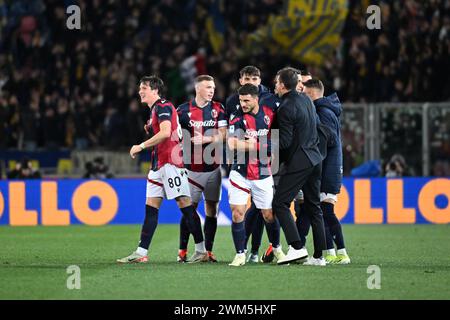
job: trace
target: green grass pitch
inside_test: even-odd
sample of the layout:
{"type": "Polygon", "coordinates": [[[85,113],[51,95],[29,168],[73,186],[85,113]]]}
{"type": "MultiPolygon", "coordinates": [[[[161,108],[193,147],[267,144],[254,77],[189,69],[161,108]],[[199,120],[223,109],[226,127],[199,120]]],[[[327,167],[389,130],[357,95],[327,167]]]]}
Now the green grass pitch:
{"type": "MultiPolygon", "coordinates": [[[[227,266],[234,256],[230,227],[218,227],[214,251],[220,260],[219,264],[177,264],[176,259],[178,243],[178,225],[160,225],[156,231],[150,251],[148,264],[128,265],[117,265],[114,260],[129,254],[135,249],[140,231],[139,225],[95,227],[81,226],[59,227],[0,227],[0,299],[172,299],[176,300],[205,299],[221,300],[226,299],[291,299],[295,300],[312,299],[450,299],[450,230],[448,225],[379,225],[375,226],[359,225],[343,225],[347,247],[353,264],[345,266],[328,266],[324,268],[295,265],[285,266],[268,265],[262,263],[235,268],[227,266]],[[65,272],[69,265],[78,265],[81,271],[81,289],[67,290],[66,281],[70,275],[65,272]],[[367,289],[368,265],[379,265],[381,272],[381,289],[367,289]]],[[[265,234],[260,254],[268,243],[265,234]]],[[[308,239],[308,250],[312,252],[311,239],[308,239]]],[[[194,247],[191,238],[190,253],[194,247]]]]}

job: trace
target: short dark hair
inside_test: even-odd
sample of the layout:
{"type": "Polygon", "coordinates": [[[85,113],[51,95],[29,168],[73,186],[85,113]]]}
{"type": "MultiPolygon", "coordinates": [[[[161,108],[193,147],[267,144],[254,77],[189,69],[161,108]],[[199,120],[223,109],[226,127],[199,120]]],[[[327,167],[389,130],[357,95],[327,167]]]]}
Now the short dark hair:
{"type": "Polygon", "coordinates": [[[301,70],[300,69],[300,74],[303,76],[312,76],[310,72],[305,69],[301,70]]]}
{"type": "Polygon", "coordinates": [[[199,83],[203,81],[214,81],[214,78],[212,76],[208,75],[200,75],[195,78],[195,84],[199,83]]]}
{"type": "Polygon", "coordinates": [[[30,161],[29,158],[25,157],[23,158],[22,158],[20,162],[21,166],[21,168],[28,168],[29,166],[30,161]]]}
{"type": "Polygon", "coordinates": [[[250,95],[254,97],[258,97],[259,93],[258,87],[252,84],[249,83],[242,86],[238,89],[238,94],[241,95],[250,95]]]}
{"type": "Polygon", "coordinates": [[[152,76],[145,76],[140,79],[140,84],[144,83],[146,84],[153,90],[157,89],[159,95],[163,94],[164,87],[164,83],[163,80],[158,77],[154,75],[150,75],[152,76]]]}
{"type": "Polygon", "coordinates": [[[278,76],[280,82],[283,83],[287,90],[294,90],[296,87],[298,83],[298,70],[294,68],[290,67],[285,67],[277,72],[277,76],[278,76]]]}
{"type": "Polygon", "coordinates": [[[241,78],[245,75],[256,76],[260,77],[261,76],[261,72],[260,71],[257,67],[253,66],[249,65],[251,66],[246,66],[240,70],[240,78],[241,78]]]}
{"type": "Polygon", "coordinates": [[[317,79],[311,79],[303,83],[304,86],[308,88],[312,88],[320,90],[322,93],[324,90],[324,86],[321,80],[317,79]]]}

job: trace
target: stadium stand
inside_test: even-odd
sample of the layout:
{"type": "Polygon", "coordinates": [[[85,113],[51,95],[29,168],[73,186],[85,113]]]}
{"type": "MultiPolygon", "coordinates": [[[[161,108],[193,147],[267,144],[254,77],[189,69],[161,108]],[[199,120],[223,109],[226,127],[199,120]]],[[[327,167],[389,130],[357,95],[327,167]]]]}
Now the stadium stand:
{"type": "MultiPolygon", "coordinates": [[[[450,41],[450,8],[447,0],[427,1],[411,0],[403,1],[371,1],[380,5],[383,18],[382,30],[368,30],[365,25],[367,1],[349,1],[349,13],[343,30],[341,46],[323,66],[305,65],[284,56],[274,57],[264,53],[247,58],[240,50],[247,35],[266,23],[271,15],[278,14],[284,9],[282,0],[223,1],[212,11],[214,1],[201,0],[180,2],[171,0],[147,1],[67,1],[80,5],[82,13],[82,29],[76,32],[66,29],[65,1],[20,0],[0,2],[0,147],[32,151],[40,148],[53,149],[67,148],[82,150],[89,148],[114,150],[124,148],[144,137],[143,125],[148,111],[138,105],[136,99],[136,85],[140,75],[154,73],[160,74],[168,84],[167,96],[176,103],[184,102],[192,93],[192,86],[189,80],[196,74],[208,72],[216,78],[216,99],[222,101],[237,88],[237,72],[245,64],[257,64],[263,72],[263,82],[271,87],[273,75],[279,67],[288,64],[301,68],[307,67],[313,75],[322,79],[328,92],[337,91],[343,102],[371,103],[376,102],[423,102],[446,101],[450,99],[449,59],[450,41]],[[221,23],[222,29],[212,30],[207,22],[211,19],[221,23]]],[[[449,149],[445,134],[449,132],[448,109],[438,109],[429,116],[433,119],[447,119],[438,125],[431,121],[433,138],[437,141],[430,149],[433,174],[449,173],[449,149]]],[[[366,159],[360,157],[364,147],[364,123],[351,112],[343,118],[346,173],[366,159]]],[[[395,120],[399,116],[382,111],[383,135],[398,134],[395,120]]],[[[409,121],[419,126],[408,129],[414,137],[412,144],[419,138],[421,120],[408,117],[400,122],[400,126],[409,121]]],[[[396,143],[388,144],[381,143],[381,156],[389,159],[395,152],[396,143]]]]}

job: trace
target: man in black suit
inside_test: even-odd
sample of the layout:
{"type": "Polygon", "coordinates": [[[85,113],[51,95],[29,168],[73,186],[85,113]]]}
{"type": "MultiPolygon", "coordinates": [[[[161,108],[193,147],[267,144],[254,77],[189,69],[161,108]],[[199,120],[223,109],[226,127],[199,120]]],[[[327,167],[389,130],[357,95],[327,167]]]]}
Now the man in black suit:
{"type": "Polygon", "coordinates": [[[319,150],[319,140],[315,110],[311,100],[305,94],[297,92],[298,76],[296,70],[292,68],[284,68],[277,73],[275,84],[275,92],[282,98],[282,102],[277,112],[277,116],[279,128],[279,145],[281,166],[279,183],[275,193],[272,206],[274,214],[277,216],[285,234],[287,242],[290,246],[286,257],[278,261],[278,264],[285,264],[308,257],[307,249],[302,248],[299,234],[290,211],[290,205],[301,188],[304,192],[305,200],[305,210],[309,215],[313,231],[314,249],[314,255],[308,259],[304,264],[326,266],[322,253],[326,247],[324,223],[320,203],[320,193],[321,163],[323,158],[319,150]]]}

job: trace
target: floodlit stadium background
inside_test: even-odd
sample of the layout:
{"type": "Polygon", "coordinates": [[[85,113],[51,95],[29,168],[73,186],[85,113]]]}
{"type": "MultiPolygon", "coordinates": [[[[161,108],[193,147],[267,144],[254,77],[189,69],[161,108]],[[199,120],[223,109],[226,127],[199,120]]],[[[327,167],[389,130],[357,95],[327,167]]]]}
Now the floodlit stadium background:
{"type": "MultiPolygon", "coordinates": [[[[143,125],[148,115],[148,109],[140,105],[137,98],[137,79],[146,74],[157,73],[167,84],[167,97],[177,105],[192,97],[194,76],[207,73],[215,77],[217,89],[215,99],[222,102],[238,87],[238,71],[245,65],[254,64],[262,70],[262,82],[273,91],[273,76],[279,68],[288,65],[307,70],[324,82],[327,94],[336,91],[344,105],[342,124],[345,185],[339,209],[343,222],[354,223],[447,223],[450,219],[449,191],[450,159],[450,87],[449,70],[450,26],[448,1],[371,2],[367,1],[287,1],[276,0],[254,1],[151,1],[34,1],[5,1],[0,4],[0,123],[0,175],[5,181],[0,182],[0,224],[10,225],[89,223],[79,218],[73,204],[75,190],[86,186],[86,182],[59,180],[63,178],[113,178],[134,180],[106,180],[117,201],[117,209],[102,223],[140,223],[142,206],[129,204],[129,193],[142,195],[142,180],[148,169],[149,153],[142,153],[137,161],[130,159],[128,152],[130,146],[145,139],[143,125]],[[24,159],[29,159],[42,177],[55,182],[13,182],[13,168],[24,159]],[[369,29],[367,7],[376,3],[381,15],[381,29],[369,29]],[[64,211],[59,220],[44,219],[47,208],[42,201],[52,201],[64,211]],[[72,4],[80,7],[80,29],[68,29],[72,11],[65,11],[72,4]],[[404,167],[402,173],[387,170],[393,158],[399,155],[404,167]],[[426,177],[425,179],[391,181],[375,178],[385,176],[426,177]],[[401,218],[388,218],[400,209],[409,208],[401,218]],[[395,205],[388,201],[398,194],[395,205]],[[26,216],[24,209],[35,210],[26,216]],[[365,188],[355,188],[355,184],[363,184],[365,188]]],[[[114,207],[105,202],[98,190],[91,189],[86,205],[92,215],[101,215],[101,208],[114,207]]],[[[229,223],[230,213],[226,200],[226,176],[225,177],[221,224],[229,223]]],[[[179,216],[162,215],[161,222],[176,223],[179,216]]]]}
{"type": "MultiPolygon", "coordinates": [[[[210,0],[64,0],[0,0],[0,299],[228,299],[232,300],[281,299],[449,299],[450,276],[448,267],[450,203],[450,2],[445,0],[368,1],[340,0],[254,0],[240,1],[210,0]],[[214,252],[220,263],[176,264],[180,213],[174,201],[166,201],[161,208],[158,227],[149,251],[149,264],[118,266],[115,261],[135,248],[144,216],[146,174],[149,167],[149,153],[142,153],[133,161],[129,155],[130,146],[145,140],[144,124],[148,117],[148,108],[140,105],[137,90],[142,75],[157,74],[166,82],[168,99],[177,105],[193,97],[195,75],[207,73],[215,77],[216,89],[215,100],[222,102],[238,88],[239,70],[247,64],[261,68],[263,84],[273,91],[273,76],[284,66],[306,69],[323,81],[327,95],[336,91],[343,104],[341,119],[344,163],[344,181],[335,212],[343,223],[346,246],[352,262],[347,266],[331,265],[320,269],[297,265],[281,267],[259,263],[231,270],[228,264],[235,254],[230,228],[231,214],[227,198],[228,178],[224,175],[214,252]],[[70,284],[71,270],[82,270],[78,289],[70,284]],[[381,271],[380,288],[370,287],[374,269],[381,271]],[[27,162],[32,163],[32,171],[14,170],[27,162]],[[373,29],[379,17],[380,29],[373,29]]],[[[264,235],[260,253],[269,245],[264,235]]],[[[307,248],[311,250],[312,237],[308,236],[307,248]]],[[[198,211],[204,217],[203,202],[198,211]]],[[[282,234],[283,250],[288,247],[282,234]]]]}

